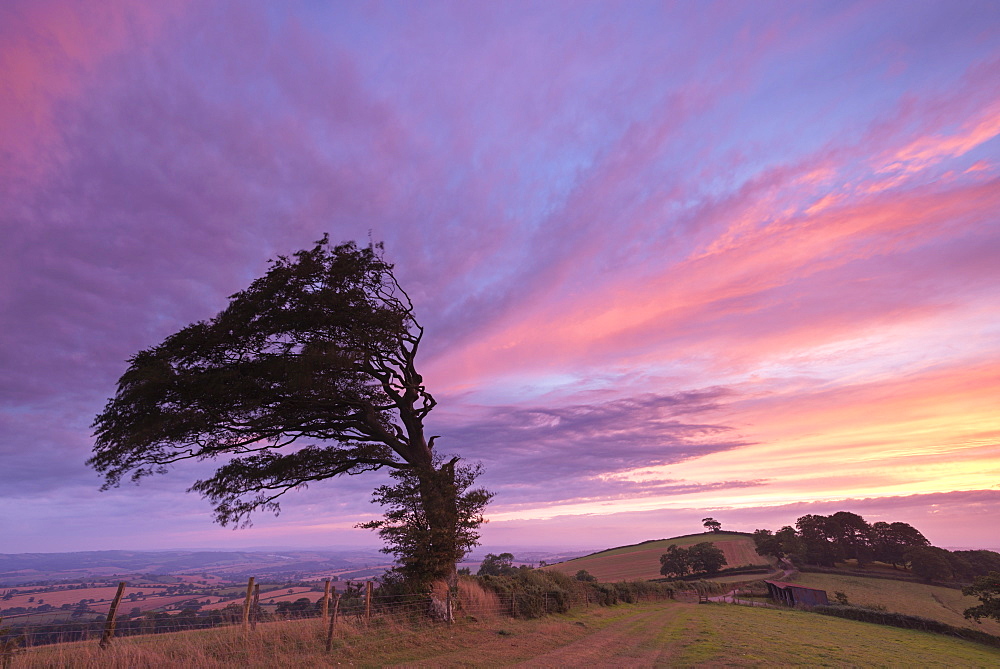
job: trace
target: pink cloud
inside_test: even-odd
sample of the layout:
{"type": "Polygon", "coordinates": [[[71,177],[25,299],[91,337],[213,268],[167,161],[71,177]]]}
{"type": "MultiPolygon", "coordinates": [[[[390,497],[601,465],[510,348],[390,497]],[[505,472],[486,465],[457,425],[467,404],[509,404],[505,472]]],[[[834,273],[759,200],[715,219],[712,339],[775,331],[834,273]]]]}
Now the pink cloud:
{"type": "Polygon", "coordinates": [[[966,122],[954,133],[919,137],[895,153],[878,171],[911,173],[923,170],[944,160],[961,156],[1000,134],[1000,102],[995,102],[976,117],[966,122]]]}
{"type": "Polygon", "coordinates": [[[58,145],[60,130],[55,116],[60,105],[74,102],[84,95],[108,58],[125,50],[139,48],[157,39],[168,22],[188,5],[187,0],[171,0],[153,5],[125,0],[115,0],[88,7],[60,0],[11,0],[0,12],[0,72],[4,73],[0,98],[0,160],[0,173],[6,181],[22,181],[48,167],[53,153],[59,155],[66,149],[58,145]]]}
{"type": "MultiPolygon", "coordinates": [[[[706,337],[757,357],[793,345],[800,347],[826,344],[849,331],[884,322],[894,313],[909,319],[932,314],[942,307],[930,294],[908,295],[887,284],[878,286],[865,279],[878,269],[864,267],[891,255],[916,254],[934,263],[934,240],[976,229],[1000,207],[1000,191],[994,182],[961,185],[937,192],[896,192],[875,198],[865,197],[769,224],[767,211],[757,211],[751,202],[749,223],[722,247],[669,266],[658,276],[644,276],[641,283],[626,275],[625,280],[552,304],[543,301],[536,310],[528,309],[501,329],[436,363],[454,372],[437,372],[445,376],[486,375],[519,367],[527,369],[553,368],[602,355],[659,355],[665,345],[675,354],[704,343],[706,337]],[[788,311],[786,298],[796,285],[831,295],[838,310],[827,314],[810,309],[810,319],[803,319],[801,311],[788,311]],[[747,318],[752,324],[755,313],[766,314],[771,321],[764,339],[746,337],[747,318]],[[740,330],[727,329],[726,320],[740,319],[740,330]]],[[[926,268],[900,267],[905,273],[924,272],[921,283],[927,280],[926,268]]],[[[990,271],[979,265],[973,271],[990,271]]]]}
{"type": "MultiPolygon", "coordinates": [[[[250,3],[115,3],[93,8],[55,2],[5,4],[0,13],[0,69],[10,74],[0,99],[0,273],[0,418],[11,430],[0,451],[43,494],[91,476],[68,465],[44,477],[21,451],[32,440],[63,464],[86,458],[89,419],[111,391],[127,357],[194,319],[210,317],[265,267],[266,258],[301,248],[327,231],[339,239],[383,239],[428,331],[422,369],[442,404],[435,417],[459,450],[496,459],[494,480],[517,508],[587,505],[588,486],[601,503],[743,500],[788,493],[799,466],[786,442],[808,445],[800,459],[815,470],[826,445],[810,440],[810,425],[820,424],[853,455],[900,447],[892,432],[919,427],[906,408],[945,406],[958,418],[976,391],[961,391],[953,402],[930,392],[995,361],[998,184],[988,154],[996,140],[997,43],[988,23],[924,4],[905,15],[880,3],[779,9],[669,5],[546,4],[527,12],[513,5],[306,5],[266,11],[250,3]],[[790,450],[781,485],[751,472],[753,450],[771,447],[790,450]],[[902,405],[883,400],[873,388],[891,377],[908,378],[922,391],[902,405]],[[719,392],[716,403],[680,402],[690,413],[672,414],[672,400],[719,392]],[[871,432],[861,436],[838,431],[847,419],[871,432]],[[888,161],[923,170],[876,173],[888,161]],[[929,386],[921,375],[934,366],[948,372],[929,386]],[[741,471],[711,471],[720,461],[741,464],[741,471]],[[645,466],[679,468],[627,478],[645,466]]],[[[924,443],[911,457],[931,485],[966,486],[983,450],[943,451],[924,443]]],[[[364,491],[348,484],[350,502],[308,500],[341,523],[366,511],[364,491]]],[[[854,465],[828,473],[843,491],[865,488],[864,468],[854,465]]],[[[867,478],[869,485],[900,485],[907,461],[886,457],[886,476],[867,478]]],[[[835,494],[823,482],[800,474],[797,493],[835,494]]],[[[991,440],[994,429],[977,407],[979,427],[962,435],[991,440]]],[[[933,434],[948,430],[943,413],[933,434]]]]}

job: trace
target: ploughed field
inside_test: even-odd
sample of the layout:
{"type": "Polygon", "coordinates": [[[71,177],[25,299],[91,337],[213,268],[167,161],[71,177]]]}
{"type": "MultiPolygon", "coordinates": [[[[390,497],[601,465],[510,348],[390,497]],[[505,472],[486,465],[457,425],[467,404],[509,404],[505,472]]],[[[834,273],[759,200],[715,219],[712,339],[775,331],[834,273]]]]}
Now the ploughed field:
{"type": "Polygon", "coordinates": [[[547,566],[543,568],[561,571],[572,576],[580,570],[585,570],[602,582],[612,582],[624,580],[647,580],[661,578],[659,558],[670,545],[688,547],[701,542],[711,542],[724,553],[727,563],[724,568],[728,568],[766,563],[767,559],[757,554],[754,542],[750,536],[732,533],[721,532],[699,534],[621,547],[547,566]]]}
{"type": "Polygon", "coordinates": [[[266,624],[248,636],[236,628],[119,639],[104,653],[92,643],[39,648],[17,656],[12,667],[72,666],[77,667],[217,667],[330,666],[347,663],[368,666],[671,666],[882,666],[971,667],[1000,666],[1000,649],[938,635],[850,621],[797,611],[663,601],[611,607],[576,608],[570,613],[530,621],[495,617],[466,618],[453,626],[437,624],[411,625],[382,620],[366,628],[347,622],[338,626],[331,653],[325,652],[325,632],[321,621],[311,620],[266,624]]]}

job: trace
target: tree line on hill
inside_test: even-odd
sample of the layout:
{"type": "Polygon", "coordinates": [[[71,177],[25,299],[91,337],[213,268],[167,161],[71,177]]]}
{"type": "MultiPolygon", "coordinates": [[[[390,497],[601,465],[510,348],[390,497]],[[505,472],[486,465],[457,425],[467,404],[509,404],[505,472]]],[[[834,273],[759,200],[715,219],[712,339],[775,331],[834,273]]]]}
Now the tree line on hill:
{"type": "Polygon", "coordinates": [[[862,516],[851,512],[841,511],[828,516],[808,514],[797,519],[795,527],[785,526],[776,532],[766,529],[755,530],[753,537],[759,554],[781,559],[787,557],[798,563],[833,567],[838,561],[855,560],[859,568],[876,561],[890,564],[896,569],[907,566],[915,574],[927,580],[970,582],[1000,569],[1000,553],[987,550],[964,550],[952,551],[932,546],[923,534],[909,524],[902,522],[885,523],[881,521],[869,524],[862,516]]]}

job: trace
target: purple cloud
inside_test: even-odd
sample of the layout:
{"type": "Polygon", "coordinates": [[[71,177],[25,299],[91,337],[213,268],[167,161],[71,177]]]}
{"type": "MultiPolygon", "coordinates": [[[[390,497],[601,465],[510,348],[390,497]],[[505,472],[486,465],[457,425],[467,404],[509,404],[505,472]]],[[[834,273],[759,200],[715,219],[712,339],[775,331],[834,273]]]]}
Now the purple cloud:
{"type": "MultiPolygon", "coordinates": [[[[382,240],[428,331],[421,365],[441,405],[430,421],[444,448],[484,463],[503,504],[538,508],[583,500],[716,499],[737,505],[747,495],[787,495],[798,474],[690,476],[665,472],[727,457],[749,462],[809,433],[779,408],[822,398],[830,415],[852,420],[851,388],[938,370],[943,382],[920,385],[912,404],[948,406],[956,432],[988,442],[1000,427],[982,409],[971,414],[937,388],[969,384],[969,394],[996,395],[998,380],[969,368],[996,369],[1000,332],[995,328],[1000,154],[1000,10],[994,2],[938,3],[861,3],[760,7],[679,3],[450,3],[266,7],[262,3],[114,1],[86,9],[62,0],[14,1],[0,7],[0,467],[9,474],[0,496],[34,498],[34,523],[56,522],[69,500],[98,514],[126,498],[82,492],[97,478],[82,465],[90,449],[89,427],[131,355],[191,322],[213,316],[276,255],[293,252],[329,232],[334,239],[382,240]]],[[[345,526],[370,516],[368,483],[351,480],[341,487],[309,489],[283,515],[293,537],[311,515],[345,526]]],[[[935,488],[965,495],[994,471],[983,446],[975,480],[959,455],[935,488]]],[[[134,503],[168,506],[189,483],[180,471],[134,503]]],[[[188,495],[183,536],[210,516],[206,504],[188,495]]],[[[831,458],[831,480],[850,479],[831,458]]],[[[880,434],[893,434],[893,416],[886,412],[880,434]]],[[[842,491],[834,487],[816,493],[838,500],[842,491]]],[[[804,453],[811,468],[824,451],[804,453]]]]}

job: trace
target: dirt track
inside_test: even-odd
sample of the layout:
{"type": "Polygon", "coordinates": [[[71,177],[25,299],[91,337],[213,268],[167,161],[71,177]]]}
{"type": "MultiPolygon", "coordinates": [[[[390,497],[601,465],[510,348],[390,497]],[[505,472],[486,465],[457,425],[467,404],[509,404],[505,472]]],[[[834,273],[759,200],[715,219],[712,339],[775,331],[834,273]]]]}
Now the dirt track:
{"type": "Polygon", "coordinates": [[[681,607],[673,607],[664,609],[645,611],[615,622],[600,630],[573,642],[537,656],[517,666],[527,667],[548,666],[653,666],[669,665],[676,648],[676,644],[664,644],[662,638],[666,623],[675,619],[681,607]]]}
{"type": "Polygon", "coordinates": [[[505,620],[468,630],[453,628],[447,636],[429,640],[420,648],[403,649],[381,666],[479,667],[483,666],[552,667],[625,667],[781,666],[916,666],[929,667],[1000,666],[1000,650],[938,635],[863,624],[798,611],[713,604],[703,605],[674,602],[663,602],[587,610],[534,622],[505,620]]]}
{"type": "Polygon", "coordinates": [[[677,640],[675,633],[667,640],[667,631],[685,627],[681,620],[687,606],[676,604],[631,607],[593,608],[585,618],[586,622],[551,619],[530,624],[504,624],[505,630],[489,639],[482,639],[473,647],[466,646],[434,655],[421,661],[404,663],[407,666],[510,666],[533,667],[598,666],[668,666],[675,649],[681,647],[670,641],[677,640]]]}

